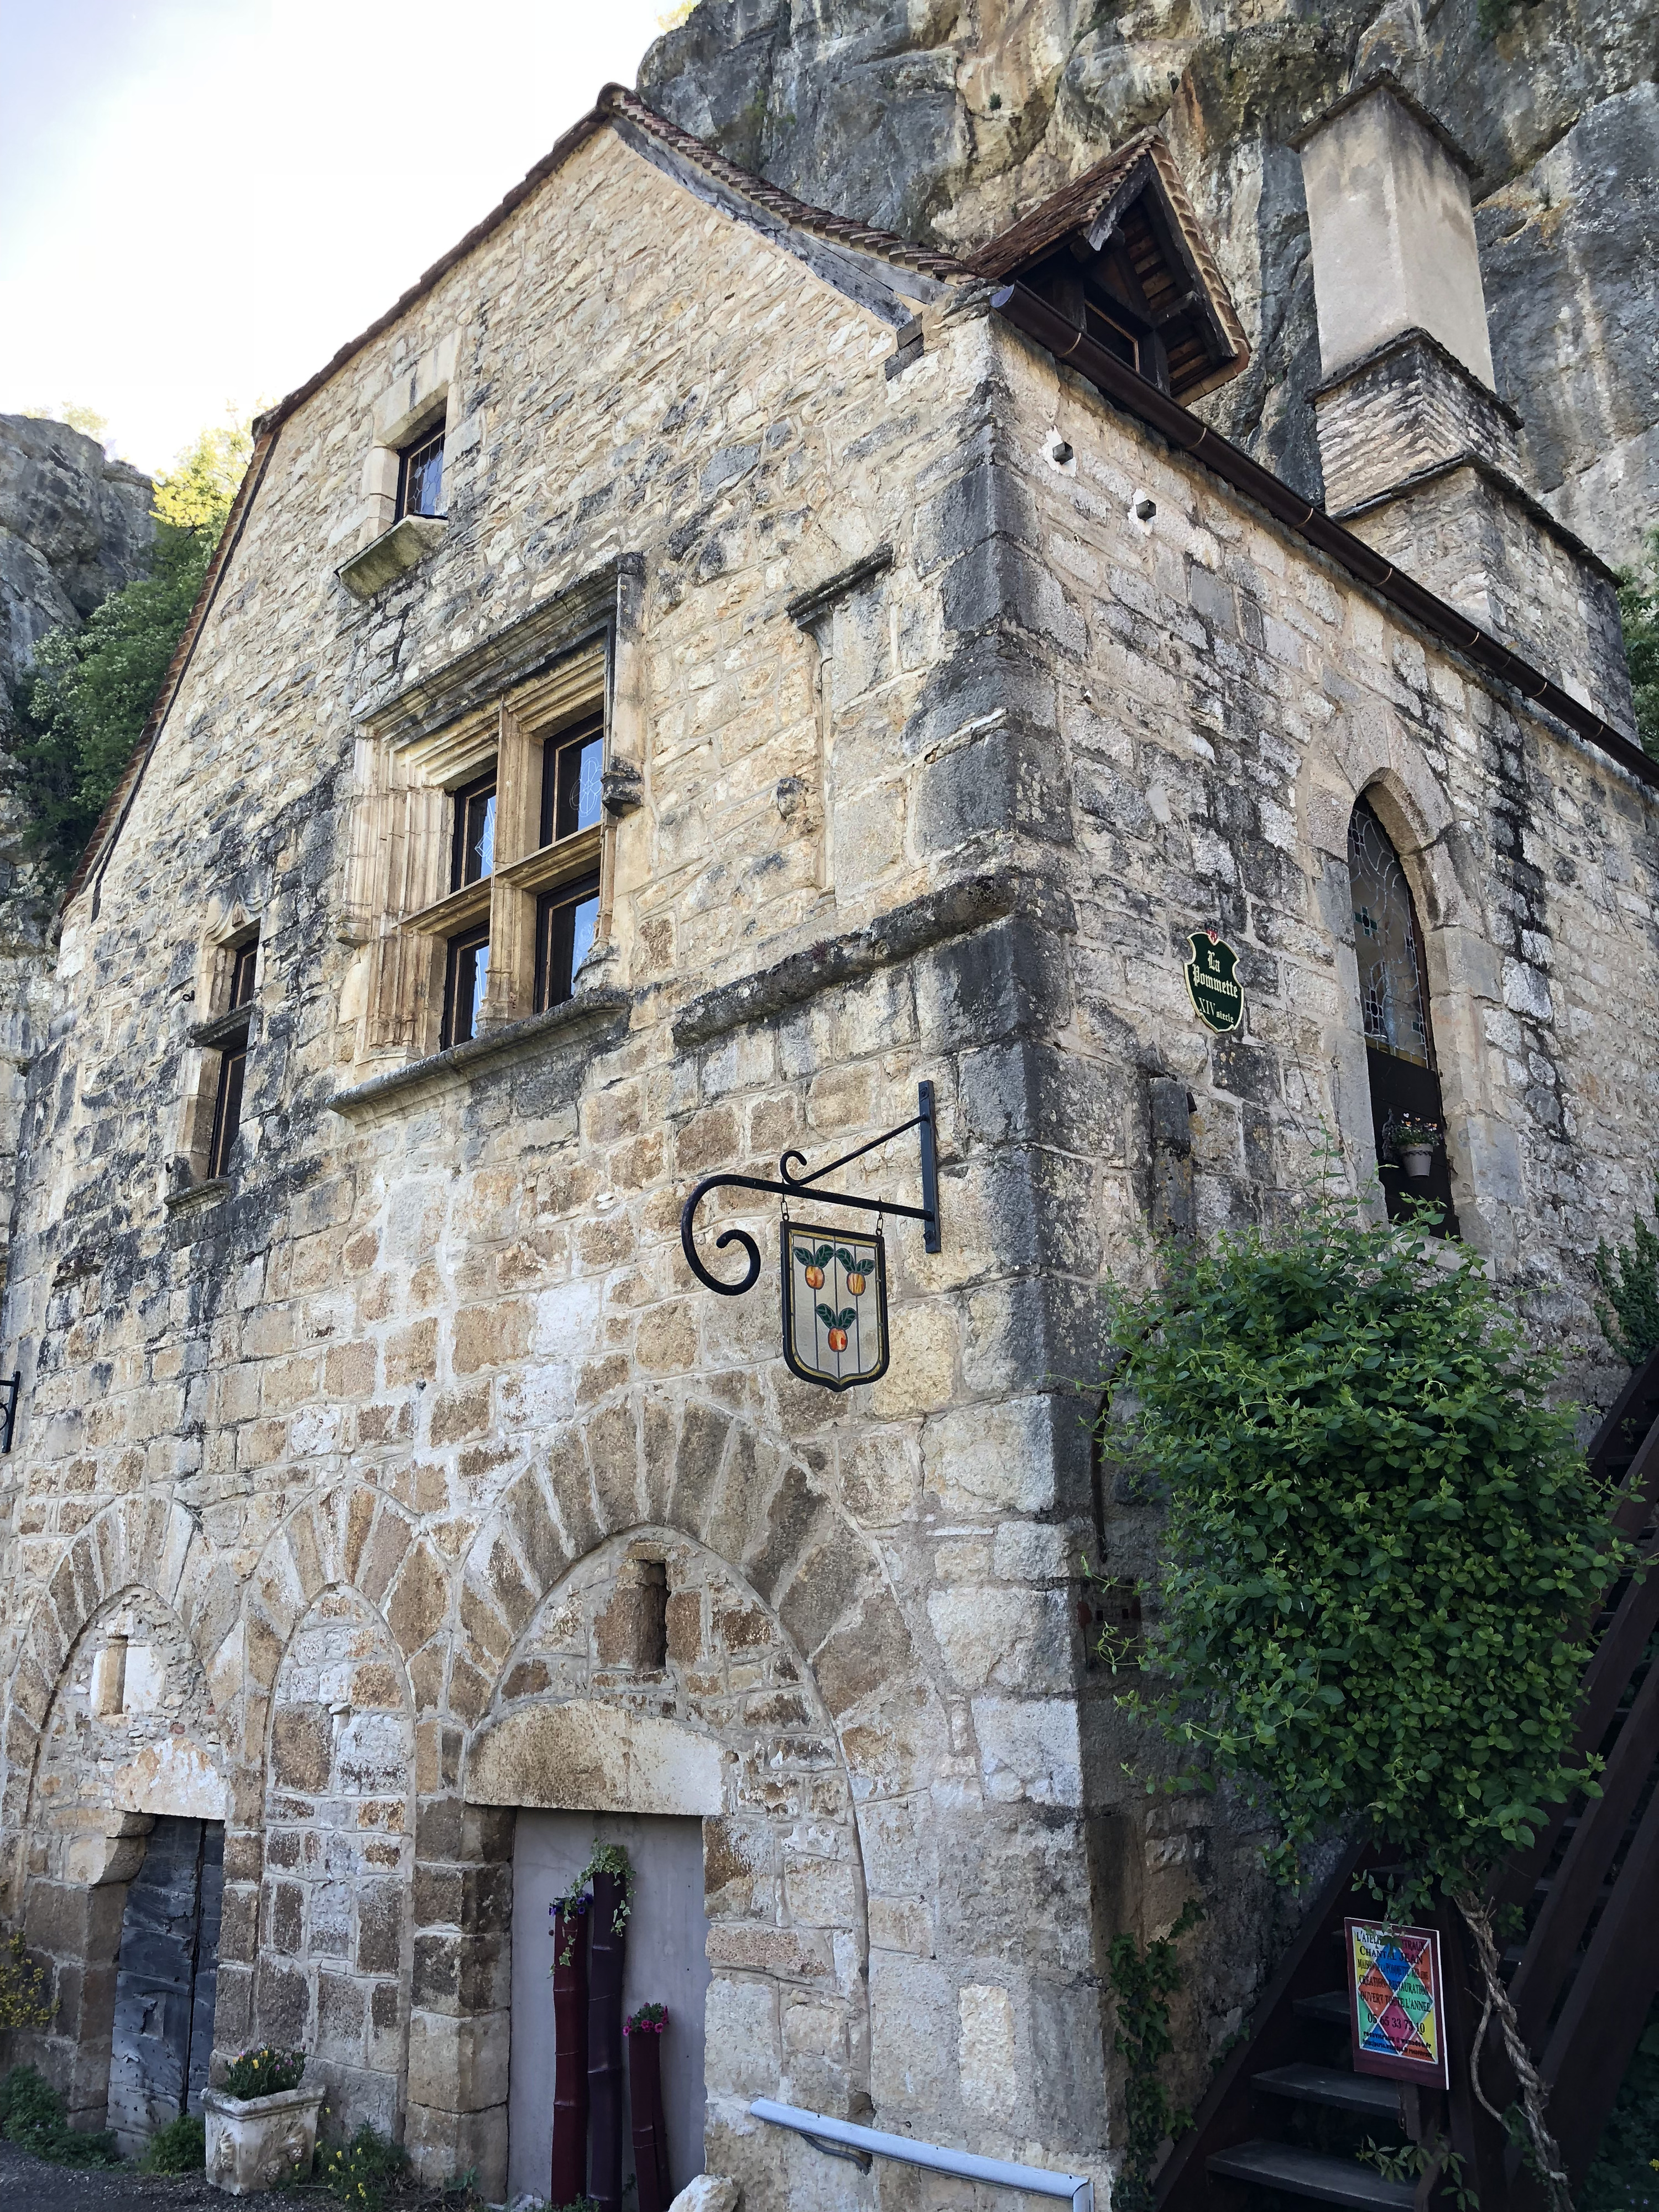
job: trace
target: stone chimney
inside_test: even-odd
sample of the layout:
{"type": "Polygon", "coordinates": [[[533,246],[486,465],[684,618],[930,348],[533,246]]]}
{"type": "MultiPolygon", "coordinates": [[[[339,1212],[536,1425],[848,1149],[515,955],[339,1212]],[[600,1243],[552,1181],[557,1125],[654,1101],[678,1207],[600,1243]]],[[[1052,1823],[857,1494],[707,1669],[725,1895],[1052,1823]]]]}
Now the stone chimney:
{"type": "Polygon", "coordinates": [[[1497,395],[1468,184],[1469,164],[1444,132],[1391,77],[1378,77],[1338,101],[1300,142],[1310,224],[1322,380],[1314,397],[1328,512],[1406,573],[1453,605],[1609,721],[1631,731],[1633,720],[1613,572],[1540,505],[1521,480],[1517,414],[1497,395]]]}

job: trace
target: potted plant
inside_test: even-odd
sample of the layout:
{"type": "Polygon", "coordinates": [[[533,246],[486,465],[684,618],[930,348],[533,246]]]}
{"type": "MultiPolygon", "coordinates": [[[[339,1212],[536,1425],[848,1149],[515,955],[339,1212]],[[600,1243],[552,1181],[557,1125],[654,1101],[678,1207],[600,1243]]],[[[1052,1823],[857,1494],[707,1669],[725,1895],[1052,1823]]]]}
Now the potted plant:
{"type": "Polygon", "coordinates": [[[659,2002],[647,2002],[628,2018],[623,2026],[629,2056],[629,2092],[638,2212],[668,2212],[673,2192],[669,2175],[660,2074],[661,2037],[669,2021],[666,2008],[659,2002]]]}
{"type": "Polygon", "coordinates": [[[315,2150],[319,2112],[325,2094],[322,2087],[301,2087],[306,2063],[305,2053],[266,2046],[242,2052],[230,2062],[220,2087],[205,2091],[202,2102],[206,2133],[206,2172],[212,2185],[233,2195],[250,2194],[310,2173],[315,2150]]]}
{"type": "Polygon", "coordinates": [[[602,2212],[622,2212],[623,2151],[625,2096],[623,2051],[623,1991],[627,1923],[630,1913],[634,1875],[626,1853],[620,1846],[599,1844],[571,1888],[579,1892],[591,1879],[592,1899],[589,1923],[587,2051],[589,2127],[589,2192],[602,2212]]]}
{"type": "Polygon", "coordinates": [[[1395,1121],[1391,1133],[1392,1147],[1408,1179],[1423,1180],[1430,1172],[1433,1154],[1441,1146],[1443,1135],[1437,1126],[1407,1116],[1395,1121]]]}

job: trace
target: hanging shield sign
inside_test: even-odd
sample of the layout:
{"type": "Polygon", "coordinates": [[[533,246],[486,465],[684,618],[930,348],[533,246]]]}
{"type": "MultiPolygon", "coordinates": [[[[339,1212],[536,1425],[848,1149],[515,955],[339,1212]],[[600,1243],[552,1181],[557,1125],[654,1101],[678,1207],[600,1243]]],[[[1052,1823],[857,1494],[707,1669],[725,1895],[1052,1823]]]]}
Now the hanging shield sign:
{"type": "Polygon", "coordinates": [[[863,1236],[785,1219],[781,1225],[783,1349],[788,1367],[803,1379],[839,1391],[878,1378],[886,1370],[889,1357],[884,1242],[880,1236],[863,1236]]]}
{"type": "Polygon", "coordinates": [[[1237,955],[1213,931],[1190,934],[1191,956],[1184,969],[1190,1000],[1201,1021],[1213,1031],[1228,1032],[1241,1024],[1243,1012],[1243,993],[1236,975],[1237,955]]]}

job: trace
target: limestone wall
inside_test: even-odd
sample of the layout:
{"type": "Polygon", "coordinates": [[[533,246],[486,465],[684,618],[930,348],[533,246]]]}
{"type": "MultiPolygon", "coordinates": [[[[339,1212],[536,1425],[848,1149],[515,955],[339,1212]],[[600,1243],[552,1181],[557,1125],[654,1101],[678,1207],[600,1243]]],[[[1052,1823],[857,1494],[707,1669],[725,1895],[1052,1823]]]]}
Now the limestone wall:
{"type": "MultiPolygon", "coordinates": [[[[1246,1817],[1226,1803],[1148,1806],[1122,1761],[1152,1768],[1086,1657],[1079,1554],[1133,1572],[1150,1538],[1090,1455],[1102,1278],[1145,1269],[1154,1079],[1191,1088],[1203,1225],[1271,1218],[1291,1200],[1323,1120],[1368,1157],[1343,859],[1352,794],[1375,781],[1422,884],[1465,1223],[1542,1328],[1586,1337],[1585,1260],[1640,1154],[1655,884],[1650,805],[1602,761],[1528,721],[965,301],[922,301],[923,350],[890,377],[892,324],[602,135],[285,423],[210,623],[118,845],[66,923],[50,1045],[34,1071],[7,1328],[26,1376],[18,1452],[3,1464],[6,1908],[27,1905],[46,1715],[86,1623],[136,1584],[188,1636],[226,1741],[227,1827],[217,2041],[312,2035],[342,2118],[392,2119],[430,2173],[504,2174],[513,1808],[584,1805],[702,1818],[710,1941],[708,2160],[767,2203],[866,2202],[865,2183],[745,2118],[750,2097],[784,2087],[883,2125],[1105,2177],[1112,2153],[1101,1954],[1118,1928],[1161,1929],[1194,1884],[1211,1898],[1211,1948],[1182,2032],[1194,2065],[1240,2022],[1277,1932],[1246,1817]],[[374,1031],[358,880],[365,761],[519,617],[609,606],[613,745],[635,763],[641,804],[604,832],[611,936],[576,1006],[399,1076],[418,1042],[374,1031]],[[939,1099],[943,1250],[890,1222],[891,1368],[846,1398],[799,1382],[778,1358],[769,1199],[719,1201],[711,1226],[753,1228],[768,1273],[744,1299],[695,1285],[678,1243],[679,1206],[697,1176],[836,1157],[910,1115],[923,1077],[939,1099]],[[364,468],[386,392],[453,339],[455,465],[441,544],[365,604],[331,575],[378,521],[364,468]],[[210,1047],[191,1040],[228,932],[258,922],[260,953],[244,1133],[222,1188],[179,1179],[210,1047]],[[1180,971],[1185,930],[1217,919],[1243,951],[1249,1027],[1213,1044],[1193,1021],[1180,971]],[[786,603],[860,561],[859,577],[817,613],[786,603]]],[[[864,1185],[916,1202],[915,1138],[859,1164],[864,1185]]]]}

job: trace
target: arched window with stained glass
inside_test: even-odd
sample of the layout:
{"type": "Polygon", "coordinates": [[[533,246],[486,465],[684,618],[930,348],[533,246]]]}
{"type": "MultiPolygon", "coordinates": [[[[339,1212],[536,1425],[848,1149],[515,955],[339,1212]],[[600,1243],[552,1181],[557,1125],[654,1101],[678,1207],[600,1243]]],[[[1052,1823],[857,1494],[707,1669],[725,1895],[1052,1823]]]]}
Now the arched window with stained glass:
{"type": "Polygon", "coordinates": [[[1355,805],[1350,823],[1349,859],[1356,952],[1378,1167],[1391,1218],[1400,1218],[1407,1195],[1434,1200],[1443,1209],[1438,1233],[1455,1235],[1441,1091],[1420,928],[1412,893],[1395,848],[1374,811],[1363,798],[1355,805]]]}

